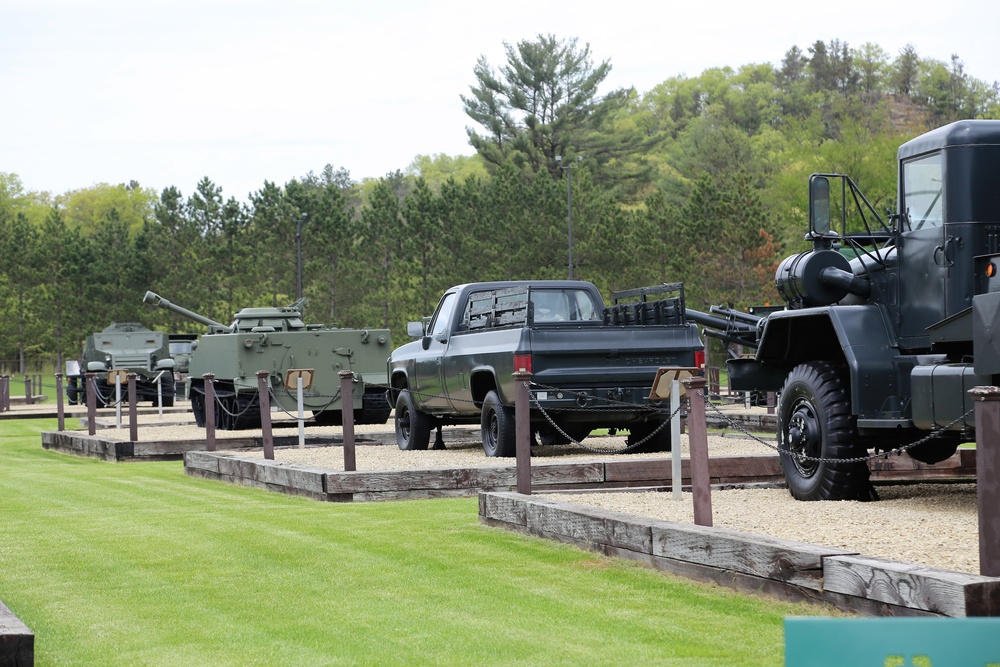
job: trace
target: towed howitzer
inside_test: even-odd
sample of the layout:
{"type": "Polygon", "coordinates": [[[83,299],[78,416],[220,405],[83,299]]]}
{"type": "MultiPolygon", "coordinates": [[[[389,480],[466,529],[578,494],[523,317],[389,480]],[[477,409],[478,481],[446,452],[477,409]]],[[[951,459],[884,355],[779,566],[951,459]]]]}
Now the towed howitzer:
{"type": "Polygon", "coordinates": [[[386,329],[354,329],[328,328],[321,324],[305,324],[302,318],[303,298],[286,307],[244,308],[235,314],[233,323],[228,326],[172,303],[150,291],[142,300],[205,325],[208,329],[196,343],[191,355],[189,373],[191,405],[198,426],[205,425],[205,373],[215,374],[213,387],[216,398],[215,427],[225,430],[257,428],[260,424],[257,371],[268,370],[271,405],[293,416],[298,413],[296,386],[285,386],[288,370],[312,369],[312,384],[302,392],[304,409],[311,411],[317,424],[341,425],[343,403],[340,388],[340,371],[353,371],[352,401],[355,424],[383,424],[392,410],[384,397],[387,381],[386,360],[391,349],[390,332],[386,329]]]}
{"type": "Polygon", "coordinates": [[[736,310],[732,308],[723,306],[711,306],[708,313],[690,309],[686,309],[686,316],[693,321],[703,326],[703,332],[706,336],[723,341],[730,358],[737,358],[741,356],[730,345],[738,345],[755,349],[759,341],[762,323],[766,316],[762,316],[736,310]]]}

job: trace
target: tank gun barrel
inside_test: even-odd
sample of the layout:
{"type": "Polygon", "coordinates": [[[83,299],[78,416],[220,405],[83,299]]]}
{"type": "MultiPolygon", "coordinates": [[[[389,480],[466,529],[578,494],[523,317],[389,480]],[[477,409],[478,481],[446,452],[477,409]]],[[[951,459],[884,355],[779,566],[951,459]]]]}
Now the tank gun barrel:
{"type": "Polygon", "coordinates": [[[142,302],[164,308],[187,318],[205,325],[209,327],[220,327],[228,330],[230,327],[177,305],[151,291],[147,291],[142,302]]]}

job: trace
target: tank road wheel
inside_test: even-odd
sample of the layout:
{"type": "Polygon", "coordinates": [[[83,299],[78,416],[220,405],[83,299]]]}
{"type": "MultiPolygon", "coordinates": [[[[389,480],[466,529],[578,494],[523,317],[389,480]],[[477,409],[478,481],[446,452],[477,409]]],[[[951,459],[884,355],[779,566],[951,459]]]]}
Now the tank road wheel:
{"type": "Polygon", "coordinates": [[[510,457],[516,454],[516,445],[515,418],[513,409],[503,404],[495,391],[490,391],[486,396],[482,407],[481,430],[484,453],[489,457],[510,457]]]}
{"type": "Polygon", "coordinates": [[[788,375],[781,393],[778,409],[778,435],[781,467],[792,496],[799,500],[872,500],[873,496],[868,467],[864,462],[835,461],[863,456],[867,451],[858,444],[857,432],[851,418],[849,392],[842,367],[823,362],[810,362],[795,367],[788,375]],[[828,460],[818,461],[797,458],[784,452],[828,460]]]}
{"type": "Polygon", "coordinates": [[[396,401],[395,412],[395,430],[397,444],[400,450],[424,450],[428,448],[430,434],[432,429],[431,418],[426,414],[416,409],[411,393],[407,390],[401,390],[396,401]]]}
{"type": "Polygon", "coordinates": [[[199,391],[192,390],[190,394],[191,409],[195,420],[196,426],[200,428],[204,428],[206,423],[205,398],[205,395],[199,391]]]}

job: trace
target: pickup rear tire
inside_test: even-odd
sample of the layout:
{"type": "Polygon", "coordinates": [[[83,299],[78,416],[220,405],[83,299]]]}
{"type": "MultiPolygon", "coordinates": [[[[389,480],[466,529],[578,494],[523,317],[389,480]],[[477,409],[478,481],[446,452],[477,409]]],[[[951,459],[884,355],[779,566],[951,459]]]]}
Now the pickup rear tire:
{"type": "Polygon", "coordinates": [[[798,500],[873,500],[869,469],[865,462],[847,460],[864,457],[866,450],[859,442],[857,430],[851,417],[850,396],[844,368],[825,362],[811,362],[795,366],[786,378],[778,405],[778,431],[780,464],[791,495],[798,500]],[[798,458],[796,454],[812,458],[798,458]]]}
{"type": "Polygon", "coordinates": [[[482,407],[481,428],[483,448],[487,457],[510,457],[516,454],[516,437],[515,418],[513,409],[503,404],[495,391],[490,391],[486,396],[482,407]]]}
{"type": "Polygon", "coordinates": [[[671,430],[669,422],[645,422],[640,425],[629,427],[629,434],[626,439],[626,446],[631,446],[635,443],[646,440],[639,446],[629,451],[633,453],[644,453],[667,452],[671,451],[671,430]]]}
{"type": "Polygon", "coordinates": [[[432,426],[430,415],[419,411],[416,407],[411,393],[404,389],[399,392],[395,408],[395,429],[397,444],[400,450],[408,451],[415,450],[427,450],[432,426]]]}

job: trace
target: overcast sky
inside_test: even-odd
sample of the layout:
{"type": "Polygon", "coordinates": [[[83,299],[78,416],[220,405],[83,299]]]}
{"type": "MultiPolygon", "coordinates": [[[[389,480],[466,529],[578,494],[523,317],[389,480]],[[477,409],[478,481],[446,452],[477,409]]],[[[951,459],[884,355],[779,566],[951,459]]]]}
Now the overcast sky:
{"type": "Polygon", "coordinates": [[[596,63],[609,58],[613,67],[604,89],[633,86],[642,93],[674,75],[696,76],[707,68],[767,62],[777,65],[793,44],[806,51],[814,41],[839,39],[854,47],[873,41],[894,57],[909,42],[921,57],[946,61],[958,53],[971,76],[991,82],[1000,79],[1000,3],[995,0],[912,0],[906,3],[848,0],[837,2],[651,0],[646,2],[509,0],[486,2],[431,0],[264,0],[127,0],[0,0],[0,172],[17,173],[26,189],[61,193],[102,183],[138,182],[159,191],[172,184],[189,196],[204,175],[242,202],[267,179],[280,185],[330,164],[348,169],[355,181],[405,168],[417,154],[471,155],[465,128],[470,124],[459,98],[474,83],[473,68],[482,54],[495,66],[503,63],[503,46],[544,33],[589,43],[596,63]]]}

